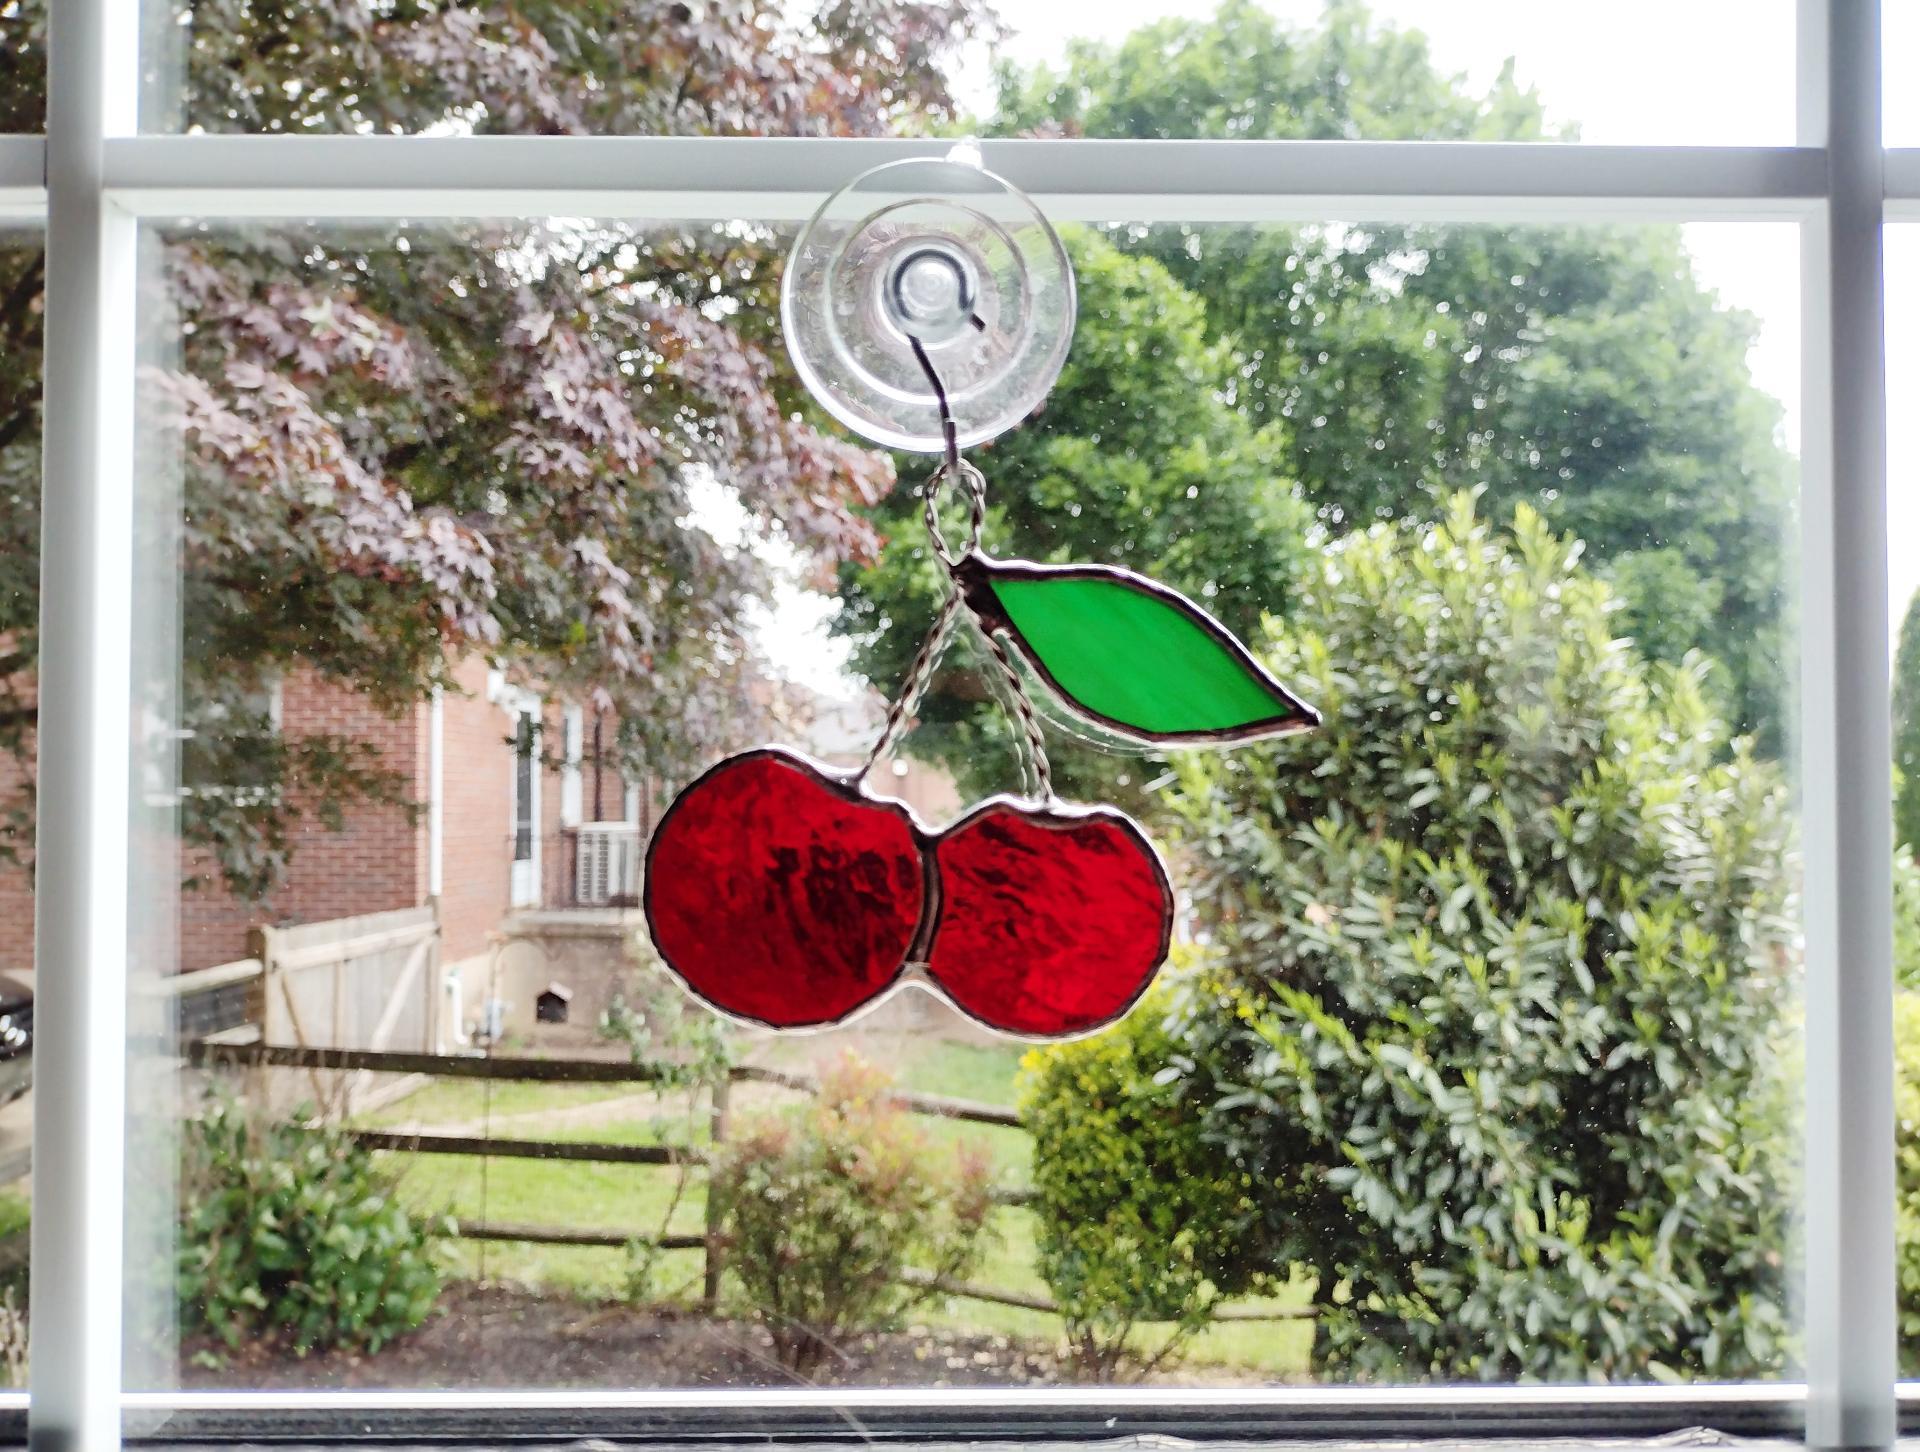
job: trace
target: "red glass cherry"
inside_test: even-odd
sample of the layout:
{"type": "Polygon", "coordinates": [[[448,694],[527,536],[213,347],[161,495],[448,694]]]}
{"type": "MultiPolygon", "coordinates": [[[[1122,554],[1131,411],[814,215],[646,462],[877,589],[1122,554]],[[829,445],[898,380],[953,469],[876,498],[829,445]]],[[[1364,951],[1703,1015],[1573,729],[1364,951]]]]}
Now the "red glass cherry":
{"type": "Polygon", "coordinates": [[[923,852],[910,813],[899,803],[874,800],[798,756],[767,748],[727,759],[680,793],[657,828],[648,855],[643,903],[654,942],[665,963],[700,997],[725,1013],[782,1028],[833,1023],[876,996],[898,977],[920,928],[928,896],[923,852]]]}
{"type": "Polygon", "coordinates": [[[1025,1036],[1056,1037],[1085,1032],[1119,1019],[1144,991],[1167,954],[1174,902],[1165,870],[1150,842],[1132,820],[1109,808],[1037,808],[996,800],[943,832],[933,846],[940,899],[927,972],[959,1008],[992,1027],[1025,1036]]]}

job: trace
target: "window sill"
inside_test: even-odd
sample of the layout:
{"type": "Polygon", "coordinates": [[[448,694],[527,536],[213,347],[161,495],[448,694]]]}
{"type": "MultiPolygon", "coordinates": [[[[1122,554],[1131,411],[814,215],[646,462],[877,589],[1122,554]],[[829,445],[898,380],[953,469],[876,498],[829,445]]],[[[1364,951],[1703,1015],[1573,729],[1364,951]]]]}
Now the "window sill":
{"type": "MultiPolygon", "coordinates": [[[[776,1442],[798,1447],[826,1443],[916,1442],[925,1448],[1016,1442],[1055,1447],[1300,1442],[1336,1448],[1415,1442],[1432,1448],[1531,1447],[1632,1449],[1681,1446],[1799,1447],[1804,1423],[1805,1387],[1783,1384],[1742,1386],[1195,1389],[1191,1388],[1023,1389],[969,1388],[940,1393],[814,1388],[775,1391],[708,1388],[648,1393],[577,1390],[513,1393],[449,1392],[131,1393],[123,1399],[127,1436],[178,1446],[292,1442],[314,1446],[350,1443],[557,1446],[601,1443],[776,1442]]],[[[0,1400],[0,1445],[25,1439],[25,1397],[13,1393],[0,1400]]],[[[1904,1421],[1920,1430],[1920,1403],[1909,1403],[1904,1421]]]]}

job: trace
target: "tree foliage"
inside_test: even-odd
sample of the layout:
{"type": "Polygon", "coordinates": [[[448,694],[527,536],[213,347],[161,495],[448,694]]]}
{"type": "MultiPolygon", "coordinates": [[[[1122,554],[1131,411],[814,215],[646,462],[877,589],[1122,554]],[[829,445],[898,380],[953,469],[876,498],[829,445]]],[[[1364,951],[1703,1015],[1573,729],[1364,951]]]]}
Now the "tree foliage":
{"type": "MultiPolygon", "coordinates": [[[[396,712],[448,682],[447,660],[471,652],[614,713],[621,761],[666,774],[723,746],[757,719],[744,611],[767,585],[753,552],[725,547],[699,526],[699,491],[716,489],[738,502],[757,537],[784,539],[821,568],[869,553],[875,537],[860,513],[891,485],[888,461],[814,429],[769,337],[782,239],[742,226],[457,225],[350,232],[186,230],[168,239],[158,306],[173,308],[183,342],[177,363],[148,370],[142,396],[156,460],[176,446],[182,461],[184,833],[211,849],[232,885],[258,893],[282,870],[303,817],[334,821],[347,801],[396,797],[403,788],[361,744],[323,732],[275,731],[266,708],[272,678],[298,665],[347,683],[396,712]]],[[[180,119],[214,130],[872,134],[949,115],[942,62],[985,18],[965,0],[830,0],[805,24],[755,4],[430,5],[201,0],[179,16],[180,119]]],[[[38,448],[38,255],[26,253],[1,281],[0,438],[0,476],[17,504],[5,521],[9,586],[32,580],[39,519],[31,485],[38,448]]],[[[32,717],[35,592],[0,590],[0,638],[10,642],[7,746],[25,751],[32,717]]],[[[29,46],[5,52],[0,88],[11,114],[32,119],[40,70],[29,46]]],[[[40,34],[42,10],[26,6],[27,36],[40,34]]]]}
{"type": "Polygon", "coordinates": [[[1896,848],[1893,857],[1893,962],[1896,985],[1901,989],[1920,993],[1920,862],[1916,861],[1914,849],[1903,844],[1896,848]]]}
{"type": "MultiPolygon", "coordinates": [[[[946,79],[954,47],[971,36],[999,33],[991,12],[949,0],[818,0],[810,8],[749,0],[518,0],[514,3],[446,3],[442,0],[174,0],[157,11],[142,38],[150,81],[142,122],[150,128],[256,133],[411,133],[451,127],[506,134],[871,135],[953,114],[946,79]]],[[[0,131],[35,131],[44,128],[46,7],[43,0],[0,2],[0,131]]]]}
{"type": "Polygon", "coordinates": [[[1900,1374],[1904,1380],[1920,1375],[1920,995],[1908,979],[1894,1001],[1895,1074],[1897,1295],[1900,1374]]]}
{"type": "MultiPolygon", "coordinates": [[[[1758,327],[1753,317],[1724,307],[1696,281],[1677,229],[1328,224],[1300,227],[1162,227],[1124,232],[1120,245],[1155,257],[1205,304],[1210,330],[1233,341],[1244,360],[1232,397],[1278,448],[1271,463],[1335,526],[1360,526],[1379,518],[1435,519],[1456,489],[1484,486],[1492,509],[1527,502],[1582,539],[1624,599],[1623,626],[1652,658],[1671,662],[1702,648],[1726,669],[1715,687],[1736,726],[1779,748],[1791,466],[1776,437],[1780,409],[1752,384],[1745,361],[1758,327]]],[[[1354,0],[1333,0],[1314,28],[1288,26],[1250,0],[1225,0],[1212,19],[1159,21],[1112,45],[1076,45],[1062,68],[1001,73],[998,131],[1116,137],[1549,140],[1537,101],[1506,73],[1480,98],[1435,69],[1420,36],[1378,26],[1354,0]]]]}

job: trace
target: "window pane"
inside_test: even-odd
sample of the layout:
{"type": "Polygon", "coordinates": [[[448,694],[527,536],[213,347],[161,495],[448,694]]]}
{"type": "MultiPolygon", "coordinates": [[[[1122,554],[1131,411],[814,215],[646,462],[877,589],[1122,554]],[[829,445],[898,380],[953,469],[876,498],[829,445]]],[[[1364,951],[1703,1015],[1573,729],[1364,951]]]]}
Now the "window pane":
{"type": "Polygon", "coordinates": [[[1368,7],[1303,0],[1121,0],[993,9],[977,0],[826,6],[535,3],[508,10],[418,6],[384,7],[375,21],[356,0],[269,7],[235,0],[146,0],[156,19],[149,72],[161,78],[146,124],[160,130],[649,134],[944,134],[959,126],[998,134],[1199,137],[1543,140],[1667,144],[1792,144],[1794,6],[1787,0],[1728,7],[1621,0],[1596,27],[1585,5],[1511,0],[1445,7],[1395,0],[1368,7]]]}
{"type": "MultiPolygon", "coordinates": [[[[825,430],[790,374],[772,304],[787,235],[745,222],[166,229],[153,319],[175,346],[143,374],[145,524],[170,584],[148,583],[146,619],[176,621],[176,673],[147,692],[146,800],[159,812],[136,895],[176,920],[135,945],[141,963],[178,972],[174,1029],[138,1039],[143,1145],[171,1147],[170,1172],[134,1176],[131,1219],[175,1236],[130,1264],[134,1386],[1018,1384],[1793,1377],[1799,967],[1789,802],[1791,423],[1793,315],[1792,227],[1501,229],[1371,225],[1069,230],[1083,312],[1065,374],[1036,418],[975,455],[991,491],[986,546],[1005,555],[1129,565],[1201,599],[1325,716],[1320,730],[1276,744],[1161,756],[1112,754],[1050,731],[1061,794],[1128,808],[1163,847],[1183,897],[1176,949],[1159,985],[1116,1029],[1031,1054],[916,990],[835,1031],[783,1038],[722,1023],[661,971],[637,913],[644,849],[674,792],[731,750],[778,740],[845,767],[860,763],[938,601],[912,486],[928,461],[878,457],[825,430]],[[382,1074],[323,1066],[178,1068],[182,1040],[437,1055],[382,1074]],[[972,1117],[932,1116],[888,1093],[973,1101],[972,1117]]],[[[937,825],[1021,778],[979,654],[963,644],[876,781],[937,825]]]]}
{"type": "Polygon", "coordinates": [[[34,948],[34,731],[37,708],[35,667],[38,633],[42,249],[38,233],[0,230],[0,528],[6,536],[0,544],[0,1387],[25,1387],[28,1236],[31,1147],[34,948]]]}

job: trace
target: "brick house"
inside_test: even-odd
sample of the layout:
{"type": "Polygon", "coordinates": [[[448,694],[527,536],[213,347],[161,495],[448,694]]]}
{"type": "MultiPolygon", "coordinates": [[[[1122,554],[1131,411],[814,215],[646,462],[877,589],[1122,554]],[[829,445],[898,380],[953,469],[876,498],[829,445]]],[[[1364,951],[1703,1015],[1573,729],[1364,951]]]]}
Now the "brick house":
{"type": "MultiPolygon", "coordinates": [[[[524,910],[614,907],[631,902],[636,891],[642,793],[594,760],[589,712],[514,686],[476,657],[456,669],[457,690],[390,718],[359,694],[306,671],[294,671],[280,684],[276,717],[288,732],[326,731],[373,743],[425,810],[413,815],[386,805],[365,805],[349,810],[340,832],[306,820],[295,831],[291,864],[283,880],[264,900],[240,897],[224,887],[203,853],[183,851],[180,878],[205,882],[179,894],[177,968],[186,972],[248,957],[255,928],[331,921],[402,908],[437,905],[444,971],[469,978],[507,919],[524,910]]],[[[0,970],[27,970],[33,953],[33,888],[25,864],[0,864],[0,970]]],[[[0,767],[18,773],[30,769],[15,760],[0,767]]]]}

